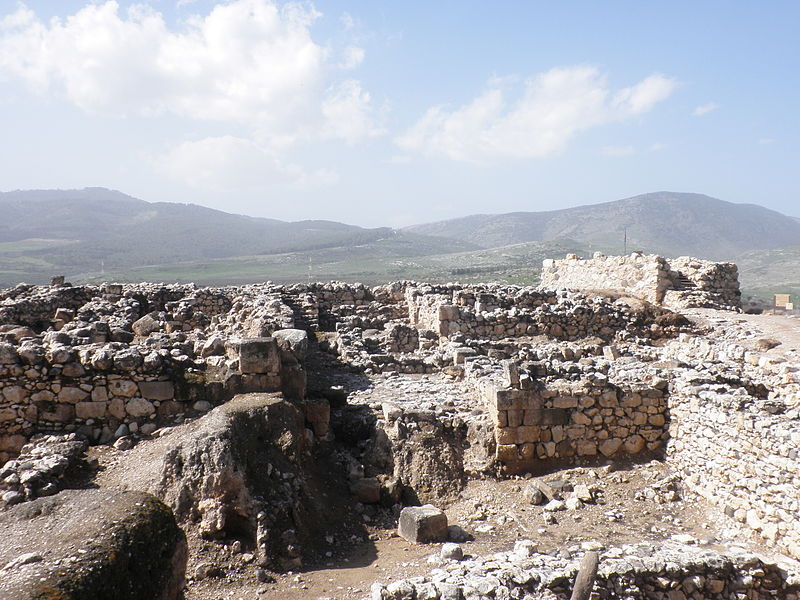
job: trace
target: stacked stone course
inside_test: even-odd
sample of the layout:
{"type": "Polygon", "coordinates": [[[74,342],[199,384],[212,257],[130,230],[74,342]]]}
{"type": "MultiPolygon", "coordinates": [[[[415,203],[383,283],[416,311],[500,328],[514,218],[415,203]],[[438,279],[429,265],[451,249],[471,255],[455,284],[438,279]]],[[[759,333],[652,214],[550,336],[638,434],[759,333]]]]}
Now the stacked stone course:
{"type": "Polygon", "coordinates": [[[568,288],[578,290],[596,290],[628,295],[671,308],[705,307],[735,310],[741,307],[737,265],[733,263],[719,263],[688,257],[669,259],[656,255],[645,255],[637,252],[627,256],[606,256],[598,252],[590,259],[581,259],[573,253],[562,260],[548,259],[544,261],[541,276],[541,285],[545,288],[568,288]]]}

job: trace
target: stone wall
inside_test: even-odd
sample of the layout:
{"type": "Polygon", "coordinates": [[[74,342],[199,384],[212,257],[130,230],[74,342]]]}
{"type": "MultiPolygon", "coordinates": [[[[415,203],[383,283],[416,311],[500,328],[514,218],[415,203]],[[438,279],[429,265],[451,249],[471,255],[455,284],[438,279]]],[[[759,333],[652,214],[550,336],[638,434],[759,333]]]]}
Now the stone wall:
{"type": "Polygon", "coordinates": [[[665,290],[672,286],[667,261],[659,256],[634,253],[629,256],[606,256],[596,252],[592,259],[580,259],[576,254],[570,254],[563,260],[546,259],[543,263],[540,285],[544,288],[567,288],[581,290],[604,290],[631,295],[659,305],[663,300],[665,290]]]}
{"type": "Polygon", "coordinates": [[[674,354],[682,359],[735,366],[739,376],[759,376],[766,383],[783,382],[769,393],[754,395],[743,387],[732,389],[712,383],[698,384],[689,377],[675,381],[669,399],[671,419],[667,460],[683,474],[686,488],[721,509],[730,528],[752,531],[769,544],[775,545],[796,558],[800,558],[800,468],[800,402],[796,373],[784,370],[786,366],[731,343],[711,344],[700,338],[688,338],[675,345],[674,354]]]}
{"type": "Polygon", "coordinates": [[[622,387],[600,377],[583,379],[575,382],[563,381],[545,384],[535,381],[525,373],[520,374],[516,365],[510,361],[504,361],[505,375],[500,382],[498,377],[488,377],[481,380],[479,385],[481,396],[495,426],[496,458],[509,472],[535,472],[558,465],[595,457],[617,458],[660,449],[667,438],[667,420],[666,381],[660,380],[653,383],[622,387]]]}
{"type": "MultiPolygon", "coordinates": [[[[667,541],[657,545],[648,543],[608,548],[600,553],[600,563],[590,597],[599,600],[633,599],[654,600],[797,600],[800,594],[798,581],[777,562],[754,554],[741,552],[722,554],[706,549],[667,541]]],[[[470,558],[463,561],[447,561],[429,575],[400,580],[386,585],[375,583],[371,589],[371,600],[406,600],[426,598],[493,598],[566,599],[570,596],[579,568],[578,559],[537,553],[536,543],[530,540],[518,540],[512,551],[470,558]]]]}
{"type": "Polygon", "coordinates": [[[102,346],[74,349],[68,346],[52,347],[43,355],[16,352],[11,344],[0,344],[0,463],[17,454],[30,437],[37,433],[78,432],[95,442],[108,442],[130,432],[150,433],[159,425],[191,412],[203,411],[241,392],[282,390],[281,363],[278,346],[272,337],[227,341],[225,356],[211,356],[201,365],[174,356],[167,350],[153,351],[137,346],[102,346]]]}
{"type": "Polygon", "coordinates": [[[582,294],[561,290],[539,290],[529,287],[487,285],[463,287],[456,284],[443,286],[406,287],[406,297],[410,324],[422,330],[431,330],[443,337],[458,335],[488,340],[522,336],[543,335],[562,340],[575,340],[594,336],[610,341],[620,331],[636,331],[640,317],[627,306],[618,304],[607,298],[589,298],[582,294]]]}
{"type": "Polygon", "coordinates": [[[543,288],[567,288],[579,290],[597,290],[633,296],[653,303],[676,308],[697,307],[709,307],[735,310],[741,306],[737,266],[732,263],[718,263],[687,257],[667,259],[660,256],[635,253],[628,256],[605,256],[598,252],[590,259],[581,259],[573,253],[562,260],[547,259],[543,263],[540,282],[543,288]]]}

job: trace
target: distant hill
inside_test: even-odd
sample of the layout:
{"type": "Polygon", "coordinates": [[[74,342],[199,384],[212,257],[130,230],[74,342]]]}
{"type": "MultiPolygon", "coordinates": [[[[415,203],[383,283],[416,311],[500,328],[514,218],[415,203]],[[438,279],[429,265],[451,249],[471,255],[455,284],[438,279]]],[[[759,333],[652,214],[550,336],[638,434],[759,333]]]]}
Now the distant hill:
{"type": "Polygon", "coordinates": [[[0,286],[47,282],[52,275],[63,274],[75,283],[105,281],[194,281],[205,284],[227,284],[271,280],[283,282],[338,279],[372,284],[403,279],[474,282],[489,281],[525,284],[537,283],[542,259],[573,253],[588,257],[595,249],[611,255],[623,251],[623,231],[627,228],[628,250],[639,249],[670,255],[690,254],[703,258],[737,260],[744,290],[766,297],[776,291],[800,291],[800,220],[755,205],[730,203],[697,194],[655,193],[613,202],[554,211],[472,216],[398,230],[385,227],[368,229],[327,220],[290,222],[231,214],[191,204],[151,203],[104,188],[0,192],[0,286]]]}
{"type": "Polygon", "coordinates": [[[779,293],[785,293],[800,294],[800,244],[798,246],[756,251],[746,253],[737,258],[740,276],[740,281],[743,288],[755,293],[760,293],[771,299],[772,294],[779,293]]]}
{"type": "Polygon", "coordinates": [[[325,249],[353,248],[389,239],[397,257],[471,250],[480,247],[474,244],[383,228],[368,229],[325,220],[290,222],[231,214],[191,204],[150,203],[101,187],[80,190],[38,190],[0,193],[0,212],[4,217],[0,226],[0,284],[43,281],[55,273],[99,273],[103,270],[116,271],[149,265],[160,265],[231,257],[314,251],[325,249]]]}
{"type": "Polygon", "coordinates": [[[800,245],[800,221],[757,205],[730,203],[700,194],[665,192],[656,192],[616,201],[545,212],[520,212],[492,215],[478,215],[409,227],[405,231],[457,240],[467,240],[486,248],[526,242],[571,239],[586,245],[622,248],[624,235],[627,229],[627,247],[660,253],[668,256],[691,255],[713,259],[731,259],[744,252],[796,245],[800,245]]]}

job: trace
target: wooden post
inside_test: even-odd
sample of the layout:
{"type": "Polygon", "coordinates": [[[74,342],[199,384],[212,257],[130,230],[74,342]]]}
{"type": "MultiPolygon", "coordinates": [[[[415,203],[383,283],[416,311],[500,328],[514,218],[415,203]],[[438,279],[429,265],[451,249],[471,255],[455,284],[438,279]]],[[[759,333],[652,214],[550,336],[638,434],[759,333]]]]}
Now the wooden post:
{"type": "Polygon", "coordinates": [[[599,553],[592,551],[585,554],[581,562],[578,573],[577,573],[570,600],[589,600],[591,594],[598,568],[599,560],[599,553]]]}

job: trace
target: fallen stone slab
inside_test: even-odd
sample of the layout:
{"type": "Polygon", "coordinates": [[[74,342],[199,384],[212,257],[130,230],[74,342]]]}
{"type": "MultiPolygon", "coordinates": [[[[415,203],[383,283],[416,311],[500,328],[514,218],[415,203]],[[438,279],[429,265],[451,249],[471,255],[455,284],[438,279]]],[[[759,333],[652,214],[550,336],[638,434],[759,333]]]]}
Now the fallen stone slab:
{"type": "Polygon", "coordinates": [[[427,543],[448,541],[448,529],[447,518],[443,511],[431,505],[425,505],[416,507],[407,507],[402,509],[399,520],[398,532],[401,537],[413,543],[427,543]]]}
{"type": "Polygon", "coordinates": [[[142,492],[91,489],[87,490],[69,490],[14,507],[0,513],[0,600],[30,600],[48,598],[63,600],[176,600],[183,586],[187,556],[186,540],[170,509],[152,495],[142,492]]]}

